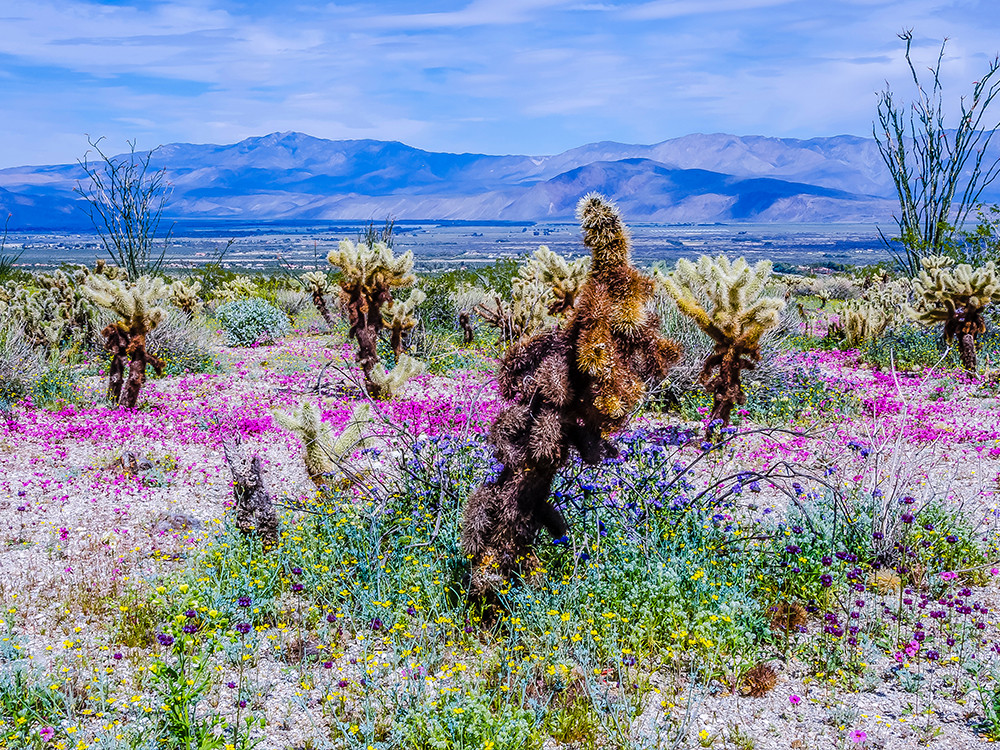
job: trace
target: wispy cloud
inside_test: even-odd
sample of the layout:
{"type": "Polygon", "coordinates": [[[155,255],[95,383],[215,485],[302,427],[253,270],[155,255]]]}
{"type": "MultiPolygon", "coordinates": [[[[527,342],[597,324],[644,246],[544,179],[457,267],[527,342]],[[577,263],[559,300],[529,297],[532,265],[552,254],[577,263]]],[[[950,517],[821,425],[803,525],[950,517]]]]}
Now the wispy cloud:
{"type": "Polygon", "coordinates": [[[916,28],[915,58],[930,65],[944,36],[951,37],[945,64],[946,92],[965,92],[999,48],[1000,9],[984,0],[832,0],[820,4],[795,0],[663,0],[607,2],[572,0],[425,0],[417,13],[409,0],[360,0],[343,4],[303,2],[277,5],[217,0],[137,0],[112,4],[86,0],[6,0],[0,47],[0,76],[9,113],[0,147],[0,165],[74,160],[85,148],[84,133],[108,136],[112,142],[137,137],[143,147],[172,141],[227,142],[276,130],[299,130],[327,138],[356,137],[398,139],[429,149],[542,154],[597,140],[653,142],[690,132],[727,132],[806,137],[870,131],[876,93],[887,81],[908,93],[898,31],[916,28]]]}

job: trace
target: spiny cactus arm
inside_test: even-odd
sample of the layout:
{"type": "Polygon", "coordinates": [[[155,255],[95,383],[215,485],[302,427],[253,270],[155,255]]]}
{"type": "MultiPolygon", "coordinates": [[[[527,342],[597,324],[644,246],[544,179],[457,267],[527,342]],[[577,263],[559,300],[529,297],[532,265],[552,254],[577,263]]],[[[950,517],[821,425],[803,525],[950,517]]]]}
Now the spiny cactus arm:
{"type": "Polygon", "coordinates": [[[364,437],[364,433],[373,421],[371,405],[368,401],[363,401],[356,405],[342,432],[335,440],[332,447],[332,453],[335,459],[342,460],[355,451],[365,448],[368,442],[364,437]]]}
{"type": "Polygon", "coordinates": [[[273,416],[280,425],[294,434],[303,442],[305,449],[304,459],[307,471],[314,480],[333,472],[335,467],[331,459],[334,442],[329,426],[322,421],[322,413],[317,405],[309,402],[304,402],[293,412],[274,411],[273,416]]]}
{"type": "Polygon", "coordinates": [[[593,261],[591,271],[597,278],[619,270],[625,266],[630,266],[630,238],[626,227],[616,206],[598,193],[589,193],[578,202],[577,213],[584,235],[583,242],[592,252],[593,261]]]}
{"type": "Polygon", "coordinates": [[[426,364],[406,354],[401,354],[392,370],[387,372],[381,362],[377,363],[370,373],[370,380],[379,389],[376,397],[385,399],[394,397],[401,389],[409,379],[421,374],[426,371],[426,364]]]}

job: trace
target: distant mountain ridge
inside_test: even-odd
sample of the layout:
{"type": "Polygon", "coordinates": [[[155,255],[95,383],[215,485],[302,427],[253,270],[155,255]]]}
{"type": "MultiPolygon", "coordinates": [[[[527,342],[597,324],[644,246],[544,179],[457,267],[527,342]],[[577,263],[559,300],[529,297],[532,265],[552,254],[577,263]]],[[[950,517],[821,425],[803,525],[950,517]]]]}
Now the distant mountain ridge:
{"type": "MultiPolygon", "coordinates": [[[[460,154],[429,152],[392,141],[321,139],[293,131],[251,138],[229,145],[168,144],[155,151],[151,166],[165,168],[173,191],[165,214],[180,218],[260,220],[364,220],[390,215],[400,219],[548,221],[572,220],[577,199],[594,189],[617,201],[630,221],[689,223],[712,222],[859,222],[888,219],[895,207],[892,185],[873,139],[845,136],[804,140],[718,134],[685,136],[646,146],[599,141],[550,156],[460,154]]],[[[55,165],[0,169],[0,211],[11,214],[10,228],[87,228],[89,224],[72,189],[86,178],[79,165],[55,165]]]]}

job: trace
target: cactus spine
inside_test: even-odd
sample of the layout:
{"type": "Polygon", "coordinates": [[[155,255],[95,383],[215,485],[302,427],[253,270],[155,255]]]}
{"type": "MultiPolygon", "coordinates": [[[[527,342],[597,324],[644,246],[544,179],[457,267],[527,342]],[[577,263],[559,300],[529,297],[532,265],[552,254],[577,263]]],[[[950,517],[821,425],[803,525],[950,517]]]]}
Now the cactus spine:
{"type": "Polygon", "coordinates": [[[752,267],[742,257],[731,263],[724,255],[714,258],[702,255],[696,264],[684,259],[679,260],[673,274],[661,277],[661,282],[682,313],[692,318],[715,343],[714,351],[704,362],[701,377],[707,391],[713,395],[713,408],[709,420],[709,431],[717,419],[728,425],[734,405],[745,403],[740,374],[743,369],[754,369],[760,358],[760,340],[764,333],[778,324],[779,314],[786,304],[782,299],[763,296],[763,289],[771,275],[771,262],[762,260],[752,267]],[[711,310],[706,310],[701,299],[707,299],[711,310]]]}
{"type": "Polygon", "coordinates": [[[564,536],[568,528],[560,510],[549,502],[551,483],[573,449],[589,464],[618,453],[606,437],[623,427],[650,381],[661,381],[680,356],[679,346],[658,336],[659,319],[646,310],[654,284],[630,264],[628,234],[616,208],[602,197],[592,193],[581,200],[577,208],[584,232],[584,243],[594,255],[592,267],[565,324],[516,343],[505,355],[498,374],[499,391],[511,404],[497,416],[489,435],[497,458],[503,467],[499,477],[481,486],[469,497],[464,512],[462,545],[473,561],[472,587],[474,594],[486,594],[507,580],[529,552],[542,527],[555,537],[564,536]]]}

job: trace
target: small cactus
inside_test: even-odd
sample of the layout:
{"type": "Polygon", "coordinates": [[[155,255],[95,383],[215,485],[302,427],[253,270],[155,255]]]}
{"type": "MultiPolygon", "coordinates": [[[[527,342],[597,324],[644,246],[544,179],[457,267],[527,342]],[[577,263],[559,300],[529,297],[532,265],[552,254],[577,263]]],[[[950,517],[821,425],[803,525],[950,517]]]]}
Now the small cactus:
{"type": "Polygon", "coordinates": [[[524,267],[520,271],[519,275],[527,280],[536,279],[548,288],[548,314],[555,316],[562,315],[573,309],[577,295],[586,280],[591,261],[590,257],[585,256],[573,261],[568,260],[543,244],[535,252],[524,267]]]}
{"type": "Polygon", "coordinates": [[[326,274],[319,271],[305,272],[300,278],[300,282],[304,290],[311,295],[313,303],[330,329],[334,329],[334,320],[326,303],[325,297],[332,292],[333,288],[326,274]]]}
{"type": "Polygon", "coordinates": [[[371,379],[378,391],[378,397],[384,399],[390,399],[396,396],[408,380],[423,373],[426,369],[426,364],[404,353],[399,355],[397,362],[393,369],[387,372],[380,361],[371,373],[371,379]]]}
{"type": "Polygon", "coordinates": [[[584,232],[584,243],[593,253],[593,265],[564,324],[521,340],[506,352],[497,377],[501,395],[510,402],[493,423],[489,437],[502,468],[499,477],[481,486],[469,497],[464,511],[462,546],[472,558],[472,590],[477,595],[487,594],[509,579],[519,563],[529,557],[536,535],[543,527],[557,539],[567,534],[566,520],[548,498],[552,482],[574,448],[585,462],[594,463],[617,453],[607,437],[622,428],[646,390],[647,382],[660,382],[680,355],[678,346],[659,337],[659,320],[646,309],[654,283],[631,265],[628,233],[615,207],[602,197],[592,193],[581,200],[578,210],[584,232]]]}
{"type": "Polygon", "coordinates": [[[337,463],[346,457],[348,453],[364,446],[363,433],[365,428],[371,421],[371,410],[369,402],[363,402],[356,407],[340,436],[335,437],[328,423],[322,421],[322,412],[318,406],[310,402],[304,402],[291,413],[278,411],[274,412],[275,420],[282,426],[297,436],[303,443],[305,450],[304,459],[307,473],[315,484],[320,485],[326,483],[326,477],[337,469],[337,463]]]}
{"type": "Polygon", "coordinates": [[[406,301],[393,301],[389,306],[382,308],[383,321],[384,325],[390,332],[390,341],[394,354],[398,359],[403,352],[403,334],[408,332],[414,328],[418,322],[415,313],[416,308],[426,300],[426,294],[419,289],[412,289],[406,301]]]}
{"type": "Polygon", "coordinates": [[[165,317],[166,311],[157,304],[168,296],[168,290],[162,279],[148,276],[141,276],[133,282],[114,280],[100,274],[92,274],[86,278],[85,291],[95,303],[119,316],[119,320],[105,328],[101,333],[105,341],[105,347],[112,355],[109,376],[108,399],[129,408],[135,407],[145,377],[147,365],[152,365],[158,374],[163,372],[164,363],[145,349],[145,336],[165,317]],[[126,356],[129,360],[127,381],[124,374],[126,356]]]}
{"type": "Polygon", "coordinates": [[[943,334],[946,341],[958,340],[958,347],[963,367],[972,374],[977,368],[976,337],[986,330],[983,314],[987,307],[1000,301],[1000,283],[993,262],[974,269],[968,264],[956,264],[953,260],[944,256],[931,256],[921,259],[922,268],[912,283],[919,304],[912,314],[918,321],[926,325],[943,324],[943,334]]]}
{"type": "Polygon", "coordinates": [[[681,312],[692,318],[715,343],[714,353],[704,362],[701,377],[707,391],[713,395],[713,408],[709,420],[709,431],[717,420],[728,426],[733,406],[745,403],[740,374],[743,369],[754,369],[761,356],[759,345],[764,333],[778,324],[780,311],[786,306],[783,299],[763,296],[763,290],[771,275],[771,262],[761,261],[751,268],[742,257],[731,263],[724,255],[713,259],[702,255],[696,264],[681,258],[672,274],[661,276],[663,287],[674,300],[681,312]],[[706,309],[703,300],[707,300],[710,311],[706,309]]]}
{"type": "Polygon", "coordinates": [[[199,314],[205,305],[199,295],[202,285],[198,280],[192,280],[189,284],[181,279],[177,279],[169,286],[170,301],[190,319],[199,314]]]}

